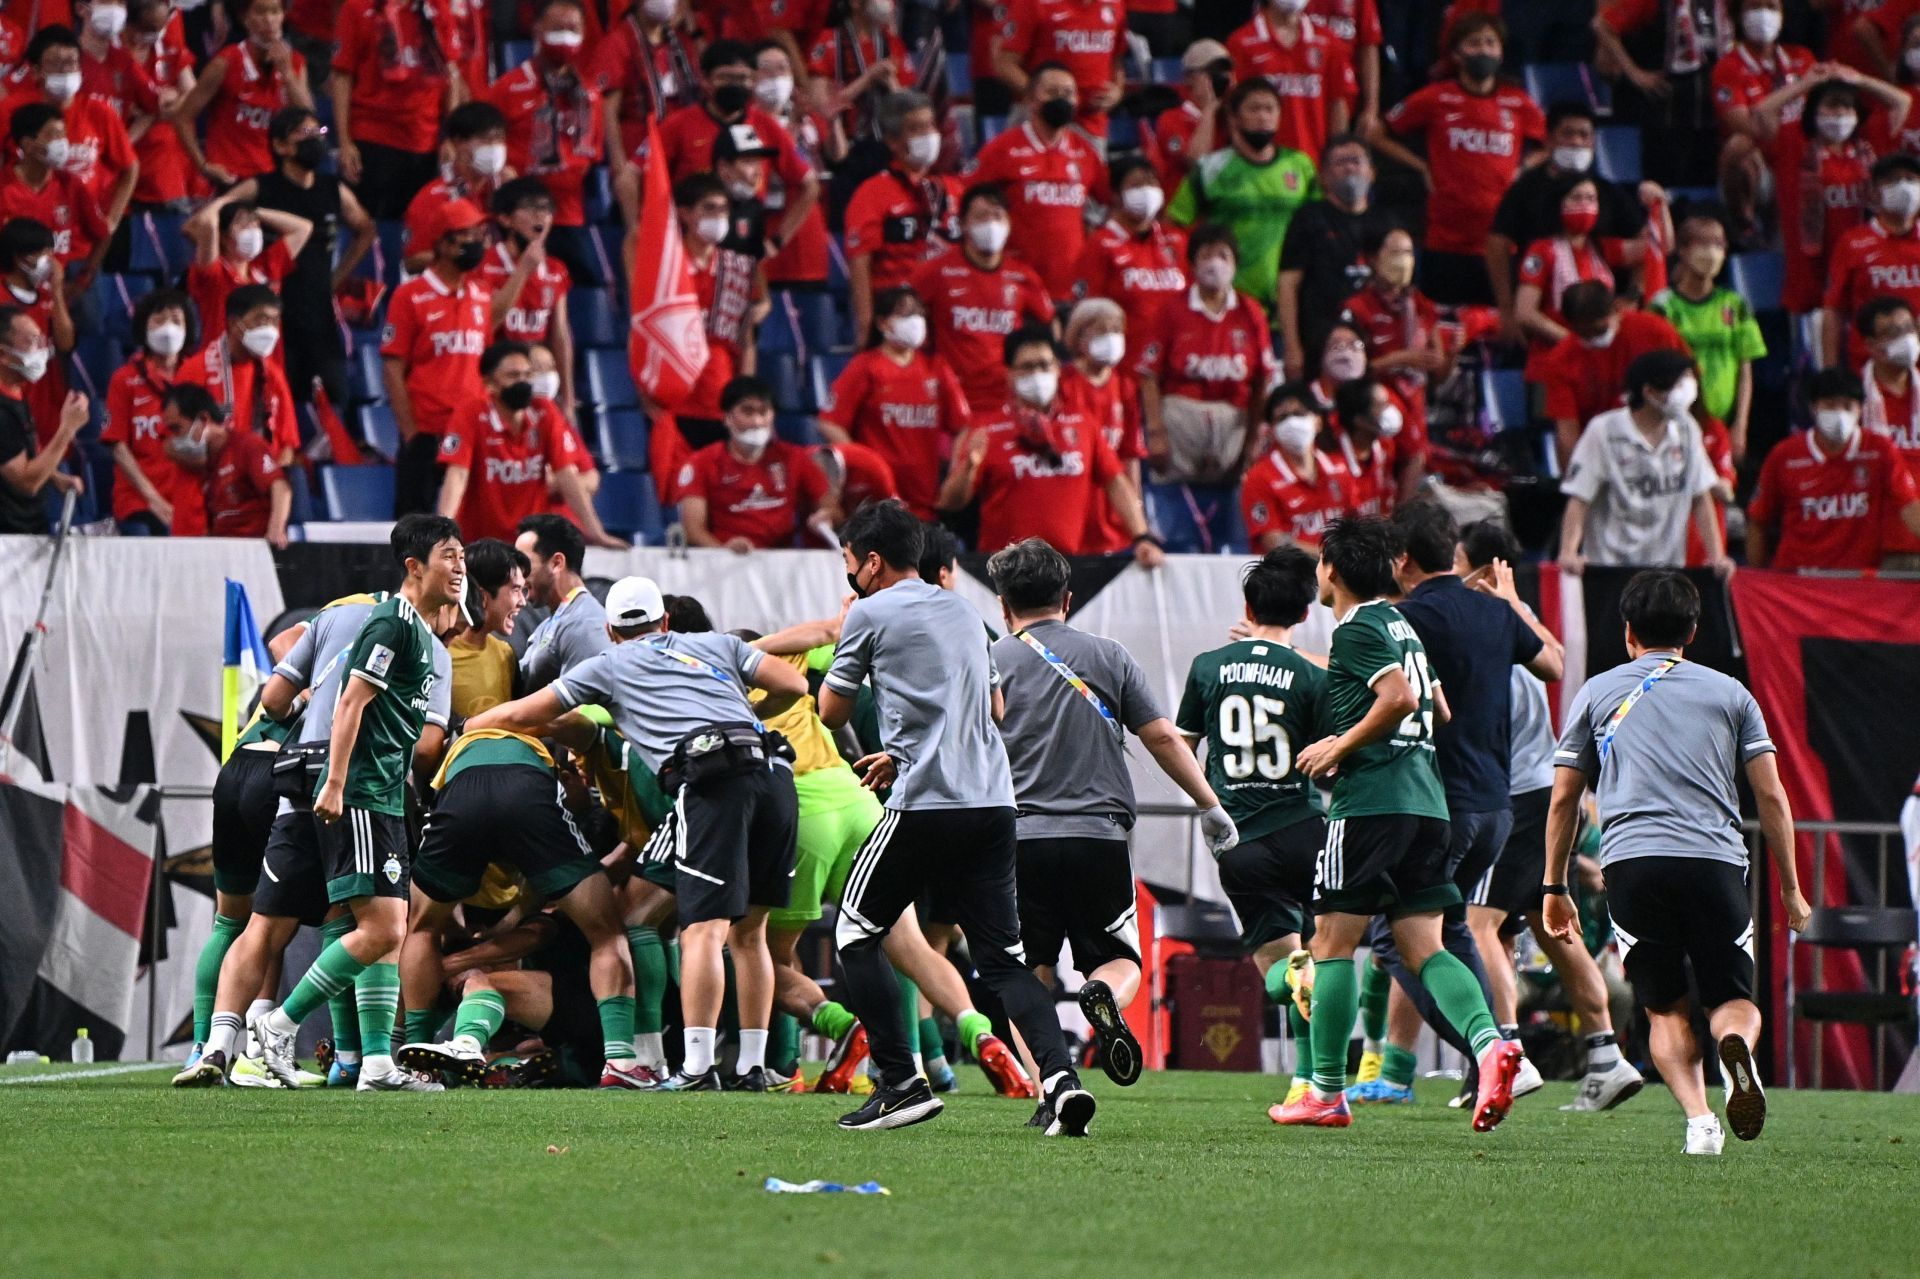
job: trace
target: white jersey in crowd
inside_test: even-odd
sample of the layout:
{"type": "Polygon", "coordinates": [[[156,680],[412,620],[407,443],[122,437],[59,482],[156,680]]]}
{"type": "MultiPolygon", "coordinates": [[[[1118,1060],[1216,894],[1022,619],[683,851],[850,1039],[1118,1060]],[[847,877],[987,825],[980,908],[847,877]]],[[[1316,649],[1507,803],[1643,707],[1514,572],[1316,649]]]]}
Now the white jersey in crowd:
{"type": "Polygon", "coordinates": [[[1684,566],[1692,499],[1712,489],[1718,480],[1706,454],[1698,425],[1690,418],[1679,422],[1668,420],[1658,445],[1650,445],[1635,423],[1630,409],[1622,408],[1600,414],[1590,422],[1575,447],[1561,485],[1563,495],[1590,503],[1581,551],[1587,561],[1597,565],[1684,566]]]}

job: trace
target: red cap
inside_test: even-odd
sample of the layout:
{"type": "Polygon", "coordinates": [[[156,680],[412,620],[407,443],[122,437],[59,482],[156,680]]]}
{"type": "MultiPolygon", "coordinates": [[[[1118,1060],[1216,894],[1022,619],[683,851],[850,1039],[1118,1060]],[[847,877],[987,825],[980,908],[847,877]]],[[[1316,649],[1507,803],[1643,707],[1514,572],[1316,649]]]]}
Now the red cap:
{"type": "Polygon", "coordinates": [[[434,220],[428,225],[431,232],[431,242],[436,243],[446,236],[484,224],[487,219],[482,210],[470,200],[463,198],[444,203],[437,211],[434,220]]]}

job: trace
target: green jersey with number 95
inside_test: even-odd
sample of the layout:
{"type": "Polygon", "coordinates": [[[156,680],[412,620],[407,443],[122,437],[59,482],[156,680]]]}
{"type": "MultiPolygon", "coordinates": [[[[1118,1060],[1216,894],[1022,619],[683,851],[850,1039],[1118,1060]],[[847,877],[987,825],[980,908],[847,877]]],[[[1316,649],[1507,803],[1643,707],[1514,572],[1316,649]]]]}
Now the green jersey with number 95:
{"type": "Polygon", "coordinates": [[[1314,741],[1321,732],[1326,674],[1286,645],[1273,640],[1248,639],[1199,655],[1192,664],[1176,719],[1178,732],[1206,738],[1206,776],[1245,840],[1256,839],[1320,813],[1316,788],[1293,764],[1296,752],[1314,741]]]}
{"type": "Polygon", "coordinates": [[[1340,735],[1358,724],[1375,704],[1377,681],[1396,668],[1404,675],[1418,700],[1417,708],[1398,725],[1391,736],[1348,754],[1340,763],[1334,777],[1330,813],[1332,819],[1369,815],[1400,814],[1450,819],[1434,743],[1434,690],[1440,685],[1430,672],[1426,651],[1412,625],[1386,600],[1371,600],[1357,606],[1334,628],[1328,663],[1328,732],[1340,735]]]}

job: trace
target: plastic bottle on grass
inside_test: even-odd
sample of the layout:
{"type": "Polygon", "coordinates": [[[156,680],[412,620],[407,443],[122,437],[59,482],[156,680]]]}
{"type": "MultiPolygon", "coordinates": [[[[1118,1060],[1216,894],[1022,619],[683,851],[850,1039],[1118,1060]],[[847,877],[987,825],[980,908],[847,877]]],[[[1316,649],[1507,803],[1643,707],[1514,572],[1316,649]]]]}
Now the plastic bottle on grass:
{"type": "Polygon", "coordinates": [[[72,1044],[71,1061],[77,1064],[94,1062],[94,1045],[87,1028],[79,1028],[72,1044]]]}

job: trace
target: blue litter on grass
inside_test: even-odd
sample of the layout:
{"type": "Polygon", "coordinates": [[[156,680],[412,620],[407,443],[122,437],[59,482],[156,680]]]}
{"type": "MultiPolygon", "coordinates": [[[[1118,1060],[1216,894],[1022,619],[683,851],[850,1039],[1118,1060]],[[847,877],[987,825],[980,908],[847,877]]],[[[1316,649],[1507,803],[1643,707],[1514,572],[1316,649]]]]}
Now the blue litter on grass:
{"type": "Polygon", "coordinates": [[[873,1180],[853,1185],[815,1179],[802,1183],[792,1183],[776,1177],[767,1177],[763,1188],[770,1193],[794,1194],[839,1193],[888,1196],[890,1191],[873,1180]]]}

